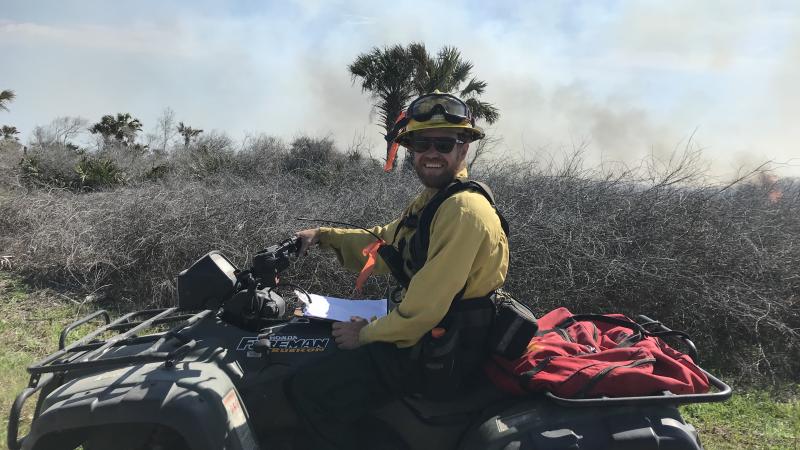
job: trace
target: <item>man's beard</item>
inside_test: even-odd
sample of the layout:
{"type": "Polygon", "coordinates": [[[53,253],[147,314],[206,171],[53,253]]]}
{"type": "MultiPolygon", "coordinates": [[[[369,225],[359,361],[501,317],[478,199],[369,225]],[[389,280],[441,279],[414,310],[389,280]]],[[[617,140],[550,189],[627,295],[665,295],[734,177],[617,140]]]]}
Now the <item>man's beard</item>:
{"type": "Polygon", "coordinates": [[[445,166],[439,173],[433,174],[427,174],[423,172],[422,162],[414,164],[415,172],[423,185],[429,188],[441,189],[447,186],[455,180],[455,176],[457,172],[457,167],[445,166]]]}

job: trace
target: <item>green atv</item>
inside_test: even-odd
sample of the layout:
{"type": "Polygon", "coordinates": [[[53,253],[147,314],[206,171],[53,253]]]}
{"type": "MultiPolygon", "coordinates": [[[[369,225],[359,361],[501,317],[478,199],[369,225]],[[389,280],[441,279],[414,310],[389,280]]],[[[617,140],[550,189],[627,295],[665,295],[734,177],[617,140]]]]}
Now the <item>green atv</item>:
{"type": "MultiPolygon", "coordinates": [[[[61,334],[58,351],[28,367],[30,383],[12,405],[8,426],[8,445],[11,450],[114,449],[190,449],[194,450],[290,448],[297,420],[283,392],[283,381],[298,368],[338,351],[332,338],[330,323],[296,316],[295,306],[276,293],[278,273],[288,268],[289,254],[297,252],[297,242],[288,240],[255,254],[250,270],[240,271],[220,252],[211,251],[178,276],[178,307],[132,312],[112,321],[106,311],[97,311],[67,326],[61,334]],[[29,434],[19,437],[20,416],[25,402],[39,392],[29,434]],[[102,324],[71,345],[65,345],[72,330],[99,320],[102,324]]],[[[377,449],[702,449],[696,429],[682,419],[676,406],[683,403],[721,401],[730,397],[731,389],[723,382],[709,375],[716,392],[700,395],[664,395],[629,398],[562,399],[548,393],[513,398],[488,383],[451,401],[435,401],[412,395],[381,408],[363,420],[363,448],[377,449]]]]}

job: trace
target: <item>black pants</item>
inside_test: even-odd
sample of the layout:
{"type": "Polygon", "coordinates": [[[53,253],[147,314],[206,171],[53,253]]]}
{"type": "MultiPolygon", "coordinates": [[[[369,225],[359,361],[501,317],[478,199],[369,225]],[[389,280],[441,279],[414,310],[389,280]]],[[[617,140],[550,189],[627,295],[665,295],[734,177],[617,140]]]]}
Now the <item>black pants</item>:
{"type": "Polygon", "coordinates": [[[310,366],[302,368],[298,373],[288,380],[286,385],[287,395],[295,408],[300,422],[299,440],[296,444],[297,448],[322,449],[354,449],[359,448],[355,423],[369,412],[409,393],[419,392],[421,383],[419,363],[410,358],[411,349],[399,349],[393,344],[377,342],[365,345],[354,350],[343,350],[310,366]]]}

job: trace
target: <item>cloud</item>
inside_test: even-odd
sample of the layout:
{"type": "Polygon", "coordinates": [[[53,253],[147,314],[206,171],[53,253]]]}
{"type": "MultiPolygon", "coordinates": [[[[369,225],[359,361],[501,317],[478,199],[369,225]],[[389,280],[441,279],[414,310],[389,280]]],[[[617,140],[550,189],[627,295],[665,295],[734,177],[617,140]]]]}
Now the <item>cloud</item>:
{"type": "Polygon", "coordinates": [[[343,147],[356,135],[365,134],[378,155],[383,145],[379,126],[372,122],[370,99],[351,80],[345,68],[360,52],[397,43],[424,42],[430,51],[453,44],[473,63],[475,76],[489,83],[484,99],[500,107],[501,118],[491,131],[503,137],[508,156],[535,157],[540,149],[570,148],[573,142],[590,142],[591,161],[616,160],[631,162],[650,152],[669,152],[693,135],[722,173],[729,170],[733,154],[786,160],[798,156],[796,124],[800,122],[800,12],[793,2],[756,3],[742,1],[699,3],[687,0],[632,2],[430,2],[410,0],[402,4],[357,0],[349,2],[297,1],[277,4],[248,1],[221,3],[208,1],[165,4],[146,0],[133,6],[124,4],[112,12],[88,2],[83,9],[55,1],[34,6],[14,1],[5,21],[0,22],[0,49],[12,55],[2,81],[19,93],[10,114],[2,118],[25,131],[63,114],[96,119],[109,112],[130,111],[149,126],[165,106],[172,106],[179,119],[199,128],[227,130],[234,136],[261,131],[289,138],[301,132],[334,136],[343,147]]]}
{"type": "Polygon", "coordinates": [[[73,26],[53,25],[25,22],[6,22],[0,22],[0,33],[5,45],[12,44],[26,46],[50,46],[55,45],[89,50],[96,49],[136,53],[146,53],[170,56],[197,56],[196,48],[190,48],[180,45],[184,40],[179,27],[159,28],[152,25],[139,25],[128,28],[113,27],[101,25],[85,25],[73,26]]]}
{"type": "Polygon", "coordinates": [[[376,25],[377,21],[374,17],[368,16],[348,14],[344,14],[343,17],[344,21],[343,23],[347,25],[376,25]]]}

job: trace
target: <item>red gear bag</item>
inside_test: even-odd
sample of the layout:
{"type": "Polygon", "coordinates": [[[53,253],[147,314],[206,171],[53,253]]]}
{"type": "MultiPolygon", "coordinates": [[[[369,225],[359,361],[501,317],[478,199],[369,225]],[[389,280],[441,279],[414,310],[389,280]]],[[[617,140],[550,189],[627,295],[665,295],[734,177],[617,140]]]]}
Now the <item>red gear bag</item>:
{"type": "Polygon", "coordinates": [[[604,396],[619,397],[659,395],[665,390],[679,395],[709,392],[708,378],[690,357],[671,348],[660,337],[672,336],[687,337],[682,331],[651,332],[621,314],[595,315],[573,315],[565,308],[559,308],[546,314],[538,320],[539,333],[529,343],[527,353],[514,361],[496,356],[485,367],[486,373],[497,386],[509,392],[520,395],[535,391],[548,391],[560,397],[579,398],[604,396]]]}

